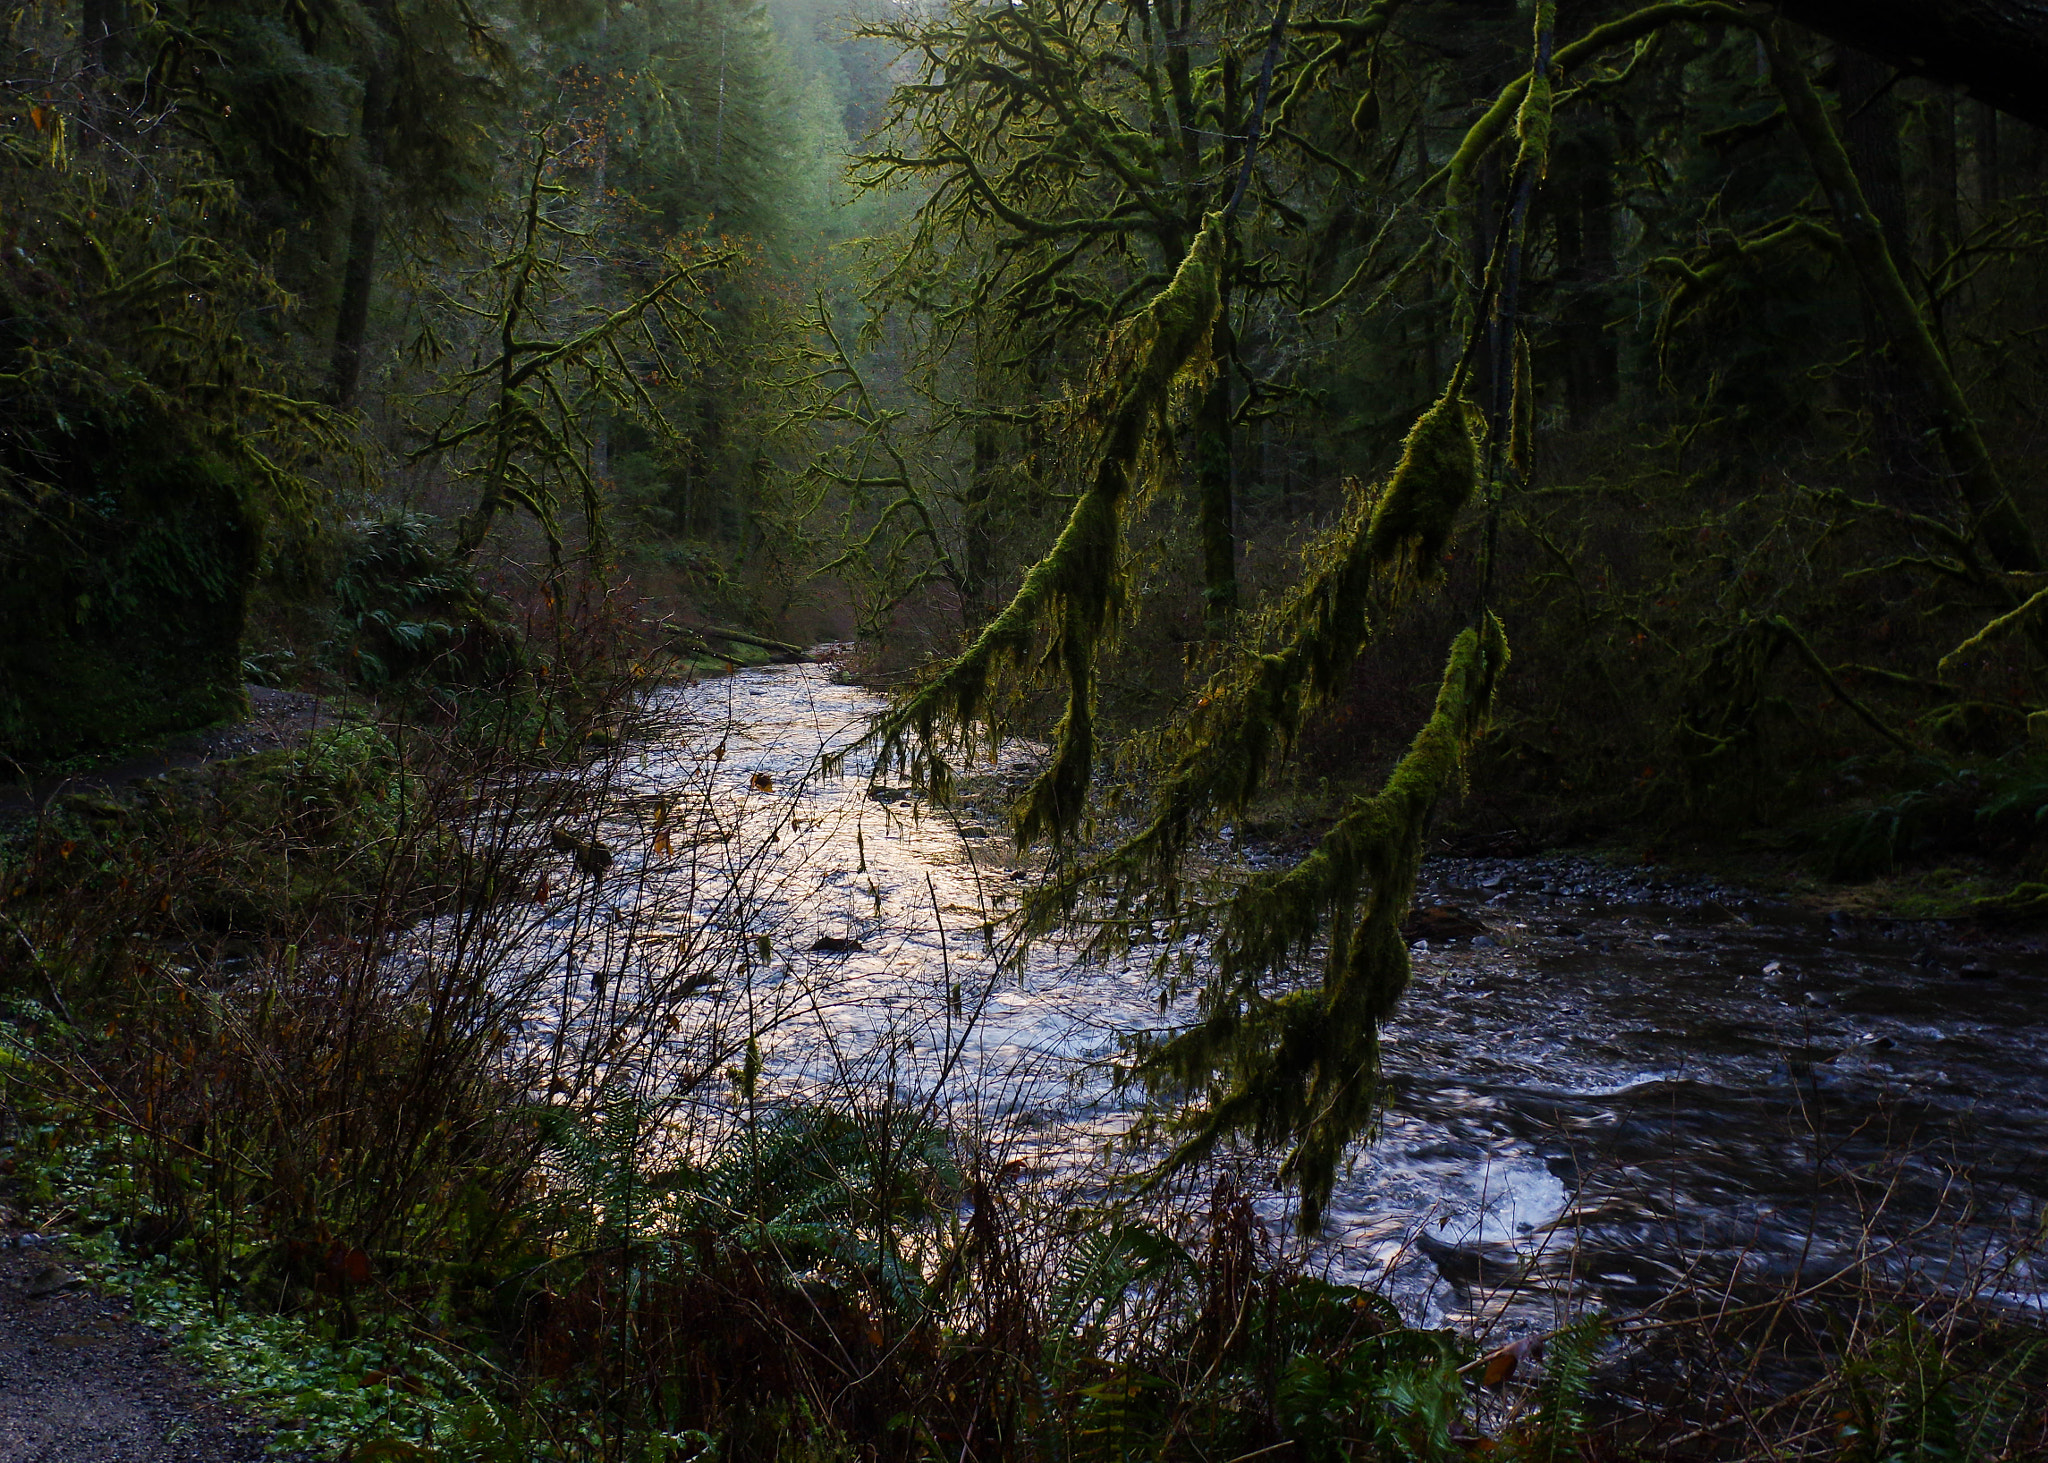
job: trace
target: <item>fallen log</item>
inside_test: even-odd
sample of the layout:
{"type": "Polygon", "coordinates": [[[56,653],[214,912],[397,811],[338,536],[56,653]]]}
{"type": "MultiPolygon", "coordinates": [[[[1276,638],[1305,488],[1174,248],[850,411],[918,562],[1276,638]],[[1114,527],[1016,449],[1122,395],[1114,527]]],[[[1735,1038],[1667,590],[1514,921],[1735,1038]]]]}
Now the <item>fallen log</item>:
{"type": "Polygon", "coordinates": [[[680,631],[701,641],[717,639],[751,645],[771,652],[780,664],[803,659],[808,653],[805,648],[794,644],[724,627],[678,626],[680,631]]]}

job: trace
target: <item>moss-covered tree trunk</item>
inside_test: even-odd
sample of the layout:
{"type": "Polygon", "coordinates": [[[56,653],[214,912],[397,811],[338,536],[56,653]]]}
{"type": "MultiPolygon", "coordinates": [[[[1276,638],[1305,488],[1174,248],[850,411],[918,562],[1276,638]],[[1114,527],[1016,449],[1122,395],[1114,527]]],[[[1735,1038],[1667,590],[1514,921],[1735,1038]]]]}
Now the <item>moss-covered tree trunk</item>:
{"type": "Polygon", "coordinates": [[[1236,613],[1238,596],[1235,542],[1233,464],[1234,447],[1228,367],[1235,345],[1227,318],[1218,317],[1210,347],[1220,367],[1201,399],[1195,426],[1195,468],[1197,483],[1199,533],[1202,547],[1204,622],[1210,634],[1226,633],[1236,613]]]}
{"type": "Polygon", "coordinates": [[[369,7],[376,33],[364,43],[359,170],[355,178],[330,367],[329,398],[338,408],[349,409],[357,400],[384,217],[383,176],[393,88],[389,37],[390,9],[388,3],[369,7]]]}

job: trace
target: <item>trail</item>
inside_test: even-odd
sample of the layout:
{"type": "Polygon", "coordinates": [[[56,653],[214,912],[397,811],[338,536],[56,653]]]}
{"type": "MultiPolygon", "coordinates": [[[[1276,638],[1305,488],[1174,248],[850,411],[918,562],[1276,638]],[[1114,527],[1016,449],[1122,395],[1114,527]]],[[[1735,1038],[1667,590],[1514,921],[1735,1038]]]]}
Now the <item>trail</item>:
{"type": "Polygon", "coordinates": [[[61,1249],[37,1243],[24,1247],[19,1232],[9,1232],[0,1246],[0,1463],[251,1463],[279,1457],[266,1451],[266,1431],[217,1397],[188,1369],[168,1356],[169,1339],[133,1321],[124,1305],[91,1289],[68,1269],[61,1249]]]}

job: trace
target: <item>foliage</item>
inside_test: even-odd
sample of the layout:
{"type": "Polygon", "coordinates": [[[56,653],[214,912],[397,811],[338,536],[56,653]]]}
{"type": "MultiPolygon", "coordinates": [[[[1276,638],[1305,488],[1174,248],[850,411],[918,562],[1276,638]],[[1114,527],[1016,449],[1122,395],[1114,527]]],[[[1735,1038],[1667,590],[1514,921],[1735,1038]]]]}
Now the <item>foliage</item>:
{"type": "Polygon", "coordinates": [[[488,672],[493,655],[517,655],[500,610],[479,588],[471,571],[452,557],[434,537],[434,522],[423,515],[396,513],[360,527],[336,575],[334,593],[340,637],[336,649],[349,675],[372,687],[396,684],[437,665],[444,669],[443,678],[473,678],[488,672]]]}
{"type": "Polygon", "coordinates": [[[559,498],[569,488],[581,506],[588,552],[603,560],[604,518],[599,485],[588,464],[590,438],[580,422],[592,409],[637,412],[659,424],[663,415],[645,387],[683,368],[676,356],[701,323],[686,298],[699,271],[715,270],[733,257],[729,251],[667,259],[659,278],[621,305],[577,304],[569,296],[569,253],[584,237],[559,211],[571,190],[551,176],[564,150],[541,137],[534,140],[526,183],[502,251],[483,259],[468,283],[467,298],[443,295],[414,350],[433,360],[447,348],[440,332],[474,315],[488,324],[470,362],[440,388],[446,403],[412,458],[453,458],[458,476],[476,480],[475,500],[458,529],[456,551],[464,561],[474,557],[499,510],[512,506],[528,512],[545,533],[551,557],[560,554],[559,498]]]}
{"type": "MultiPolygon", "coordinates": [[[[6,121],[9,142],[48,138],[46,149],[11,153],[0,180],[11,240],[0,265],[0,374],[6,400],[0,440],[0,621],[7,646],[0,698],[0,752],[34,762],[220,719],[241,708],[239,655],[246,599],[260,560],[266,520],[300,525],[310,517],[319,492],[301,472],[309,457],[339,447],[335,425],[321,409],[282,390],[249,325],[249,313],[282,303],[231,192],[188,155],[169,149],[156,170],[92,165],[65,146],[59,112],[38,105],[6,121]]],[[[152,146],[148,125],[106,124],[127,145],[152,146]]]]}
{"type": "Polygon", "coordinates": [[[1427,818],[1435,803],[1460,777],[1471,746],[1484,729],[1508,654],[1498,620],[1489,619],[1483,630],[1465,630],[1453,645],[1433,714],[1378,795],[1356,799],[1308,856],[1290,870],[1255,877],[1225,905],[1217,947],[1217,975],[1205,992],[1201,1021],[1139,1057],[1136,1075],[1155,1089],[1207,1098],[1181,1120],[1185,1135],[1168,1163],[1169,1170],[1207,1155],[1223,1137],[1241,1131],[1264,1143],[1291,1144],[1282,1171],[1300,1186],[1303,1230],[1318,1229],[1344,1149],[1369,1126],[1378,1102],[1378,1027],[1390,1017],[1409,978],[1409,957],[1399,928],[1412,902],[1427,818]],[[1323,986],[1269,999],[1260,984],[1320,935],[1328,942],[1323,986]]]}

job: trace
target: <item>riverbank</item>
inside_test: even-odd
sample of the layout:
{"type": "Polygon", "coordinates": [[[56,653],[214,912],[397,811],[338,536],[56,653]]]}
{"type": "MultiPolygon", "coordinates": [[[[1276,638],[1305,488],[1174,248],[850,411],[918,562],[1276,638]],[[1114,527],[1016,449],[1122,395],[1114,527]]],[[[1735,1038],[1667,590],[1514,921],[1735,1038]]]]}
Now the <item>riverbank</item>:
{"type": "MultiPolygon", "coordinates": [[[[1783,1307],[1768,1403],[1803,1396],[1792,1430],[1857,1388],[1911,1412],[1885,1348],[1948,1368],[1944,1405],[2027,1425],[1979,1383],[1971,1339],[2024,1326],[2036,1258],[1982,1215],[2030,1213],[2024,1175],[1966,1189],[1964,1212],[1922,1205],[1928,1155],[2042,1153],[2030,945],[1994,959],[1958,935],[1934,951],[1875,926],[1842,927],[1747,892],[1569,855],[1429,863],[1411,989],[1387,1041],[1391,1102],[1315,1246],[1289,1241],[1287,1198],[1249,1151],[1164,1194],[1130,1195],[1147,1155],[1120,1144],[1136,1112],[1110,1079],[1123,1036],[1184,1015],[1185,996],[1160,1011],[1154,948],[1126,965],[1080,966],[1060,943],[1006,962],[999,931],[1038,867],[1008,855],[995,820],[817,767],[875,704],[819,667],[789,666],[657,690],[574,765],[404,757],[399,780],[359,779],[405,815],[324,825],[379,897],[311,900],[302,924],[128,951],[126,967],[38,961],[69,1014],[17,1004],[10,1100],[40,1138],[16,1145],[17,1171],[134,1265],[167,1265],[216,1313],[289,1319],[299,1340],[266,1331],[279,1380],[234,1382],[327,1449],[385,1438],[429,1456],[596,1457],[625,1446],[751,1457],[819,1447],[875,1456],[1175,1447],[1174,1438],[1464,1458],[1482,1435],[1511,1457],[1626,1418],[1648,1444],[1710,1425],[1709,1456],[1749,1456],[1732,1371],[1672,1391],[1670,1336],[1712,1351],[1755,1306],[1824,1280],[1857,1318],[1847,1350],[1783,1307]],[[1939,1248],[1901,1246],[1935,1218],[1978,1280],[1944,1282],[1939,1248]],[[1937,1304],[1950,1331],[1902,1340],[1887,1307],[1937,1304]],[[1986,1135],[1961,1098],[2001,1091],[2016,1123],[1986,1135]],[[1873,1174],[1891,1175],[1896,1208],[1859,1205],[1873,1174]]],[[[117,907],[48,906],[79,956],[189,903],[209,862],[181,843],[182,883],[137,885],[135,857],[78,882],[117,907]]],[[[318,855],[305,824],[276,850],[303,873],[318,855]]],[[[50,875],[90,855],[44,849],[50,875]]],[[[990,775],[1015,776],[1030,754],[1018,747],[990,775]]]]}

